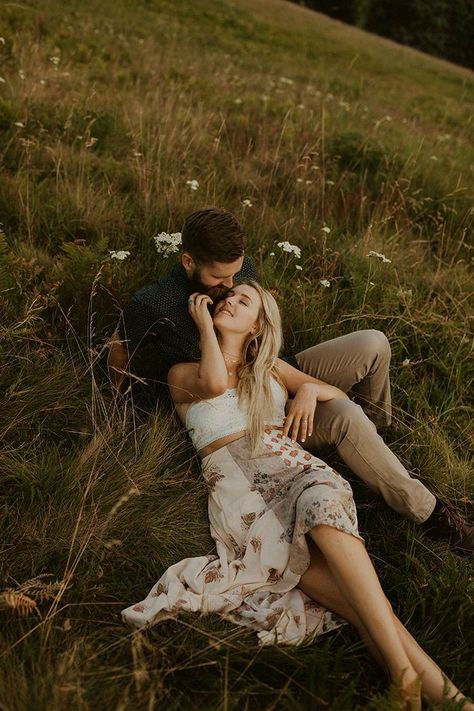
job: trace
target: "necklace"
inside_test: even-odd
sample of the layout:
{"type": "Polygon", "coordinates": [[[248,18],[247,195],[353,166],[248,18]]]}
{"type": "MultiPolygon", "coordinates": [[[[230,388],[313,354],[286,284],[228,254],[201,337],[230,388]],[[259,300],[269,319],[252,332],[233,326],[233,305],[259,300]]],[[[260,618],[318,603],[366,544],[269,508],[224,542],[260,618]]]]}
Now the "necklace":
{"type": "MultiPolygon", "coordinates": [[[[234,357],[234,360],[233,358],[229,358],[230,361],[233,362],[240,362],[241,358],[241,356],[239,356],[236,358],[234,357]]],[[[230,354],[224,351],[222,351],[222,353],[231,356],[235,356],[236,355],[234,354],[230,354]]]]}
{"type": "MultiPolygon", "coordinates": [[[[226,356],[224,353],[224,359],[227,365],[229,362],[229,361],[233,363],[238,363],[240,362],[240,358],[236,359],[230,359],[226,358],[226,356]]],[[[235,371],[227,370],[229,376],[233,376],[235,373],[235,371]]]]}

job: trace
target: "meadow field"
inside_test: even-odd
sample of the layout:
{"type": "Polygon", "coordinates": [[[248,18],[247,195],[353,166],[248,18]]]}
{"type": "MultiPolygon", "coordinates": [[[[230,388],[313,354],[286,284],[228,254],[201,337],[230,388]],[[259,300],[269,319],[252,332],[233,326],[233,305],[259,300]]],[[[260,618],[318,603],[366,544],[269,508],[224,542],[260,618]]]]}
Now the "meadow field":
{"type": "MultiPolygon", "coordinates": [[[[180,231],[186,214],[203,206],[227,207],[241,222],[263,283],[273,289],[282,310],[287,353],[366,327],[384,331],[392,346],[393,427],[383,436],[412,474],[473,517],[473,283],[474,84],[472,72],[344,25],[283,0],[23,0],[3,3],[0,18],[0,506],[0,711],[98,709],[388,710],[398,708],[386,680],[349,626],[302,648],[258,647],[256,634],[212,616],[181,615],[140,634],[122,625],[120,610],[143,597],[167,566],[185,557],[214,551],[207,524],[206,489],[190,445],[163,397],[136,402],[133,391],[113,397],[106,372],[107,343],[123,306],[136,289],[164,275],[177,255],[159,255],[153,237],[180,231]],[[302,248],[300,259],[276,246],[285,241],[302,248]],[[127,259],[114,259],[111,250],[128,250],[127,259]]],[[[433,541],[366,490],[331,451],[325,458],[353,484],[361,530],[392,605],[410,631],[465,693],[474,693],[473,561],[453,554],[445,543],[433,541]]]]}

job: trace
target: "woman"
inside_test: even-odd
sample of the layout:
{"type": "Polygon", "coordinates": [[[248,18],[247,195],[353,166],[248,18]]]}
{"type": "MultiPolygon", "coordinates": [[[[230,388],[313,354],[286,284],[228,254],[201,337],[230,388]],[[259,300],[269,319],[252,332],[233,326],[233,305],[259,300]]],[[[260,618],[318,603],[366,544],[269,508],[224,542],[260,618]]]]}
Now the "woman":
{"type": "MultiPolygon", "coordinates": [[[[295,441],[310,436],[317,401],[348,397],[344,392],[303,373],[277,357],[281,347],[281,324],[278,308],[272,295],[253,280],[236,285],[216,307],[212,318],[208,309],[211,299],[205,294],[192,294],[188,308],[200,332],[201,362],[173,365],[167,379],[178,414],[186,426],[201,459],[203,475],[209,490],[208,508],[211,533],[216,543],[217,555],[188,558],[168,568],[143,601],[122,611],[124,621],[138,627],[155,622],[177,610],[216,612],[235,623],[254,627],[262,644],[307,642],[349,620],[358,630],[375,657],[398,685],[408,709],[421,709],[421,693],[432,700],[465,698],[423,651],[393,613],[357,529],[357,518],[350,485],[325,463],[305,450],[295,441]],[[288,395],[295,397],[287,417],[284,412],[288,395]]],[[[466,700],[463,709],[474,709],[474,705],[466,700]]]]}

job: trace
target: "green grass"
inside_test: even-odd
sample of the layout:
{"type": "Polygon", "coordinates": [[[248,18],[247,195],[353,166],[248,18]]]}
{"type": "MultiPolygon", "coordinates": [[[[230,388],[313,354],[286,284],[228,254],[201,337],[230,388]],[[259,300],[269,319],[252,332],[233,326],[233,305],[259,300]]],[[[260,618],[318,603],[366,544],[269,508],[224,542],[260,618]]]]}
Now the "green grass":
{"type": "MultiPolygon", "coordinates": [[[[0,709],[128,708],[277,709],[395,709],[385,680],[350,628],[299,649],[258,647],[254,634],[213,617],[184,616],[163,622],[145,634],[135,634],[121,624],[119,610],[143,596],[167,566],[184,557],[212,551],[206,513],[206,491],[184,433],[163,405],[152,411],[127,398],[116,403],[110,395],[105,372],[106,342],[129,295],[167,271],[169,260],[159,259],[151,237],[161,231],[180,231],[186,214],[203,205],[226,206],[241,220],[264,283],[274,288],[283,313],[288,352],[362,328],[382,329],[391,342],[394,428],[386,438],[408,468],[438,493],[473,511],[472,211],[474,99],[472,73],[278,0],[155,0],[71,3],[39,0],[5,4],[1,14],[0,153],[0,365],[1,577],[3,590],[22,592],[38,606],[22,615],[1,598],[0,709]],[[302,247],[301,271],[274,246],[283,239],[302,247]],[[108,249],[129,249],[132,255],[123,263],[109,261],[108,249]],[[371,249],[386,254],[390,264],[366,256],[371,249]],[[185,184],[199,179],[197,192],[185,184]]],[[[472,567],[426,537],[369,494],[332,453],[329,459],[354,487],[362,530],[390,601],[412,634],[466,693],[473,692],[472,567]]]]}

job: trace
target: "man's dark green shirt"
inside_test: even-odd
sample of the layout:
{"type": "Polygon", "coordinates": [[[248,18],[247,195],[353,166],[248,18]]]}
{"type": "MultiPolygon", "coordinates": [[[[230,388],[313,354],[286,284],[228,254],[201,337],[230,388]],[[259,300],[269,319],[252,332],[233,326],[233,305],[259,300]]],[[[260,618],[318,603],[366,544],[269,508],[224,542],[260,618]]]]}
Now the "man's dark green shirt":
{"type": "MultiPolygon", "coordinates": [[[[200,338],[198,329],[188,310],[188,299],[191,292],[191,285],[182,263],[176,263],[165,277],[138,290],[123,309],[119,322],[119,334],[121,340],[127,348],[131,358],[146,345],[153,344],[153,350],[161,359],[166,369],[179,362],[190,362],[200,360],[200,338]]],[[[234,276],[234,282],[244,279],[257,279],[255,264],[249,256],[244,256],[242,270],[234,276]]],[[[289,356],[286,360],[297,367],[296,360],[289,356]]]]}

